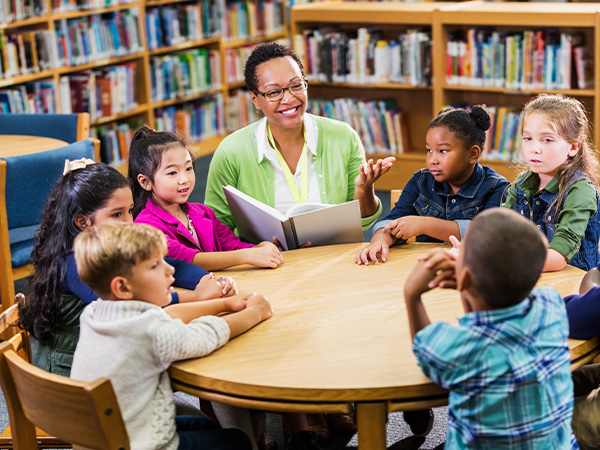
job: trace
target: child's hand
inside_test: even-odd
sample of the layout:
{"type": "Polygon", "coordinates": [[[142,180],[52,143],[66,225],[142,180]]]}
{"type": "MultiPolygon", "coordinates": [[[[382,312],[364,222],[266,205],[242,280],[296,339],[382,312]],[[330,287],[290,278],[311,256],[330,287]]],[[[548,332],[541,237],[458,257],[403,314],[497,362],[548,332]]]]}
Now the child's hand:
{"type": "Polygon", "coordinates": [[[243,310],[247,307],[247,301],[250,295],[251,294],[245,294],[241,295],[234,295],[229,297],[224,300],[225,306],[227,312],[235,312],[243,310]]]}
{"type": "Polygon", "coordinates": [[[229,297],[238,294],[238,290],[235,282],[232,277],[228,276],[216,276],[215,280],[222,285],[221,297],[229,297]]]}
{"type": "Polygon", "coordinates": [[[461,241],[453,235],[449,235],[450,242],[453,246],[452,250],[448,250],[455,258],[455,259],[459,257],[461,246],[461,241]]]}
{"type": "Polygon", "coordinates": [[[436,287],[452,287],[456,286],[454,269],[455,263],[453,256],[447,251],[443,249],[436,249],[418,258],[417,264],[408,278],[404,288],[405,292],[405,299],[412,298],[419,298],[424,293],[436,287]]]}
{"type": "Polygon", "coordinates": [[[384,227],[383,231],[386,233],[390,233],[394,238],[406,240],[416,235],[422,234],[420,224],[423,217],[417,216],[405,216],[398,219],[393,220],[384,227]]]}
{"type": "Polygon", "coordinates": [[[277,247],[271,242],[267,241],[263,241],[256,246],[248,249],[248,263],[260,267],[264,267],[277,268],[283,261],[283,256],[277,247]]]}
{"type": "Polygon", "coordinates": [[[381,240],[375,240],[365,248],[361,250],[356,254],[355,259],[355,263],[359,265],[361,264],[368,265],[370,259],[374,264],[378,264],[380,258],[382,262],[386,262],[389,252],[389,245],[385,241],[381,240]]]}
{"type": "Polygon", "coordinates": [[[267,297],[263,294],[251,293],[247,300],[247,308],[255,308],[260,314],[260,321],[268,319],[273,313],[272,307],[267,297]]]}
{"type": "Polygon", "coordinates": [[[394,157],[388,157],[384,159],[379,159],[375,164],[371,158],[364,164],[360,164],[359,173],[355,180],[355,189],[362,191],[369,190],[375,181],[379,180],[380,176],[388,172],[396,158],[394,157]]]}
{"type": "Polygon", "coordinates": [[[197,296],[198,300],[203,300],[220,298],[222,297],[223,285],[216,279],[212,273],[208,273],[201,278],[194,290],[197,296]]]}

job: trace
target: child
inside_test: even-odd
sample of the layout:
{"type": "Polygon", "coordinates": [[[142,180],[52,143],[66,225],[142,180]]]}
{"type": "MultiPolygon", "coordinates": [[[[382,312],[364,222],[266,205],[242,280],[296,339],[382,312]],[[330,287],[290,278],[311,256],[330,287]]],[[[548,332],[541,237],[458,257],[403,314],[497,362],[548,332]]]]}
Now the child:
{"type": "Polygon", "coordinates": [[[437,249],[421,257],[405,285],[405,300],[415,356],[422,370],[432,381],[449,390],[449,417],[445,449],[498,449],[502,448],[563,449],[576,445],[571,428],[573,401],[567,319],[563,301],[553,288],[533,289],[543,268],[547,251],[547,241],[532,223],[510,210],[493,208],[476,216],[465,235],[457,262],[451,252],[437,249]],[[458,288],[465,313],[456,326],[441,322],[430,323],[420,296],[436,286],[458,288]]]}
{"type": "MultiPolygon", "coordinates": [[[[79,316],[86,305],[97,299],[97,295],[78,278],[72,251],[74,239],[81,231],[111,220],[132,224],[131,210],[134,202],[127,179],[114,168],[106,164],[95,164],[92,160],[67,162],[64,175],[57,183],[49,199],[42,216],[42,222],[31,257],[35,270],[27,286],[25,304],[21,306],[19,313],[19,325],[28,331],[35,339],[33,343],[33,363],[42,369],[69,377],[73,354],[79,335],[79,316]]],[[[229,277],[214,277],[198,267],[182,261],[169,260],[176,268],[175,276],[176,285],[191,290],[172,294],[174,303],[214,298],[236,294],[235,282],[229,277]]],[[[184,305],[173,305],[168,308],[180,308],[184,305]]]]}
{"type": "Polygon", "coordinates": [[[82,233],[75,239],[74,250],[79,276],[102,297],[86,307],[81,316],[80,338],[73,359],[72,378],[89,381],[102,377],[110,378],[121,408],[132,449],[148,450],[157,449],[251,449],[250,441],[240,430],[210,430],[208,419],[198,416],[188,416],[185,424],[175,418],[175,408],[167,370],[174,361],[206,355],[225,344],[227,340],[242,333],[271,316],[271,306],[263,294],[245,295],[242,300],[243,310],[222,317],[210,316],[199,317],[186,324],[180,320],[171,318],[162,308],[170,303],[174,269],[164,261],[167,249],[165,237],[160,230],[144,224],[122,225],[106,224],[82,233]],[[190,426],[189,420],[196,422],[200,427],[190,426]]]}
{"type": "Polygon", "coordinates": [[[600,262],[598,247],[600,228],[598,213],[599,200],[596,188],[599,167],[590,137],[590,125],[583,105],[577,100],[557,94],[540,94],[528,103],[522,112],[521,127],[523,138],[522,153],[529,170],[519,176],[508,191],[506,200],[501,206],[513,209],[532,220],[546,236],[550,242],[544,271],[562,270],[567,263],[584,270],[589,270],[600,262]]]}
{"type": "Polygon", "coordinates": [[[463,109],[450,108],[443,110],[431,121],[426,138],[427,154],[427,168],[416,172],[406,185],[397,203],[388,216],[374,226],[374,233],[369,245],[357,253],[354,261],[359,264],[386,262],[390,247],[398,240],[402,243],[416,235],[419,242],[433,242],[448,241],[450,235],[462,236],[474,215],[487,208],[499,206],[502,194],[508,185],[508,181],[488,167],[481,166],[478,162],[485,144],[485,132],[490,128],[490,116],[482,106],[475,105],[470,113],[463,109]]]}
{"type": "Polygon", "coordinates": [[[136,223],[145,223],[155,226],[164,232],[168,241],[169,256],[193,263],[209,270],[218,270],[241,264],[250,264],[262,267],[277,268],[281,263],[283,258],[276,246],[270,242],[262,242],[256,246],[241,242],[228,227],[224,226],[216,217],[212,209],[198,203],[191,203],[187,201],[195,185],[195,177],[193,165],[193,156],[187,144],[173,133],[155,131],[145,126],[136,132],[131,143],[128,175],[134,194],[134,215],[136,223]]]}

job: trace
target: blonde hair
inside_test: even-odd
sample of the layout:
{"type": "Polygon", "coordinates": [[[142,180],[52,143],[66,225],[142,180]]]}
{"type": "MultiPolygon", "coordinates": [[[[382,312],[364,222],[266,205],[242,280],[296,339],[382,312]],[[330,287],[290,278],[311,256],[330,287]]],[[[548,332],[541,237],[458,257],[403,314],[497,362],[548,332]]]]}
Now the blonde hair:
{"type": "Polygon", "coordinates": [[[598,174],[600,167],[591,137],[590,125],[586,110],[581,102],[573,98],[567,97],[561,94],[539,94],[525,105],[521,117],[521,131],[522,133],[525,121],[531,114],[537,114],[555,129],[556,133],[569,144],[580,144],[580,149],[573,157],[569,156],[559,169],[559,193],[555,202],[550,206],[549,211],[554,205],[556,210],[562,203],[569,189],[574,182],[587,178],[595,185],[598,185],[598,174]],[[585,176],[573,179],[576,172],[581,172],[585,176]]]}
{"type": "Polygon", "coordinates": [[[79,277],[95,292],[101,296],[109,295],[111,281],[117,276],[130,276],[134,266],[141,262],[149,259],[158,252],[166,252],[167,246],[164,234],[158,229],[146,224],[130,224],[126,225],[106,223],[79,234],[74,243],[74,253],[79,277]]]}

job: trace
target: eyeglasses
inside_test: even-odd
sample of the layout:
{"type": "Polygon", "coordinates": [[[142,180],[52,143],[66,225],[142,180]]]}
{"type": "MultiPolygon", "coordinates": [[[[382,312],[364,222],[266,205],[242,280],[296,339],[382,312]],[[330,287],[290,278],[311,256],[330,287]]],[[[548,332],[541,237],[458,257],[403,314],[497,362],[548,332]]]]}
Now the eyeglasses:
{"type": "Polygon", "coordinates": [[[293,83],[293,84],[285,88],[272,89],[266,92],[262,92],[255,90],[254,92],[263,96],[266,100],[270,102],[274,102],[282,99],[284,96],[286,90],[290,92],[290,94],[294,95],[298,95],[307,90],[308,84],[306,80],[302,80],[293,83]]]}

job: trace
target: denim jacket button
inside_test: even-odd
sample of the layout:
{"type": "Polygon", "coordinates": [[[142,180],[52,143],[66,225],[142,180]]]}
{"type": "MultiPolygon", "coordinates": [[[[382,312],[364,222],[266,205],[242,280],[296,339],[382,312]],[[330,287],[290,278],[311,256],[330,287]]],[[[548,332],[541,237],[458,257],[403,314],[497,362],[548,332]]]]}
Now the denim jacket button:
{"type": "Polygon", "coordinates": [[[451,201],[452,203],[456,203],[456,199],[452,199],[451,201]]]}
{"type": "Polygon", "coordinates": [[[535,204],[539,206],[540,204],[539,199],[538,202],[537,200],[535,204]]]}
{"type": "Polygon", "coordinates": [[[539,230],[541,227],[539,224],[537,225],[536,225],[539,230]]]}
{"type": "Polygon", "coordinates": [[[527,205],[528,203],[527,199],[526,201],[525,199],[524,204],[527,205]]]}

